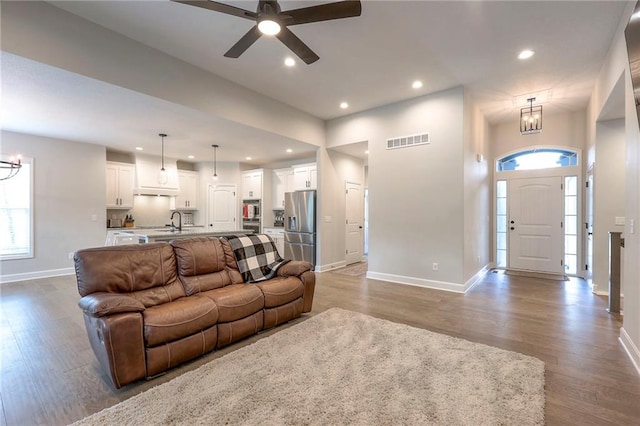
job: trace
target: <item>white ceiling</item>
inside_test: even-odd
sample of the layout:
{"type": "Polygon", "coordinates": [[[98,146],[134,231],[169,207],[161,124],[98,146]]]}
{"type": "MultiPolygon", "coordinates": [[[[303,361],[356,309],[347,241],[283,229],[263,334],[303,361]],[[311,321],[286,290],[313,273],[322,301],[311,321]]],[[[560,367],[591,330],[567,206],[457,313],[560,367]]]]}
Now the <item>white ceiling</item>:
{"type": "MultiPolygon", "coordinates": [[[[430,1],[363,1],[361,17],[295,26],[290,29],[318,54],[321,60],[309,66],[300,61],[292,68],[283,67],[283,59],[292,54],[278,40],[262,37],[237,60],[222,56],[252,25],[252,21],[164,0],[152,1],[72,1],[50,2],[58,7],[322,119],[329,119],[461,85],[465,85],[491,124],[515,118],[528,97],[536,95],[545,107],[545,114],[585,109],[598,73],[628,2],[536,1],[485,2],[430,1]],[[536,50],[536,55],[525,62],[515,58],[524,47],[536,50]],[[424,82],[423,89],[413,90],[410,83],[417,78],[424,82]],[[337,105],[346,100],[351,107],[342,111],[337,105]]],[[[263,146],[263,161],[287,159],[281,152],[290,144],[302,155],[310,154],[311,147],[188,110],[177,105],[16,57],[3,62],[3,128],[19,131],[38,127],[40,134],[104,144],[118,149],[118,138],[146,137],[158,133],[160,120],[172,120],[185,139],[192,140],[194,155],[206,156],[214,133],[222,147],[225,140],[248,141],[224,159],[238,161],[258,146],[263,146]],[[13,113],[17,106],[29,116],[13,113]],[[70,120],[75,113],[87,120],[70,120]],[[97,103],[95,93],[100,93],[103,100],[97,103]],[[60,113],[51,113],[55,105],[60,113]]],[[[283,10],[325,3],[320,1],[280,1],[283,10]]],[[[257,1],[229,1],[233,5],[254,11],[257,1]]]]}

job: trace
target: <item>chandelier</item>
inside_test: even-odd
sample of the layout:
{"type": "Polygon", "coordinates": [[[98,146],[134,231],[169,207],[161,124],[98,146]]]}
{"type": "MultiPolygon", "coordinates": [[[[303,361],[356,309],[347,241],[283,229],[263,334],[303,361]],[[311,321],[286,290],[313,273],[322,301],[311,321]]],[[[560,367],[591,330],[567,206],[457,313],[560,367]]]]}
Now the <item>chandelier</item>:
{"type": "Polygon", "coordinates": [[[9,160],[0,160],[0,180],[5,180],[14,177],[19,171],[22,166],[20,157],[18,157],[17,160],[14,157],[9,160]]]}
{"type": "Polygon", "coordinates": [[[529,106],[527,107],[521,108],[520,117],[520,131],[522,135],[538,133],[542,133],[542,105],[538,105],[534,106],[533,103],[536,98],[535,97],[527,99],[529,106]]]}

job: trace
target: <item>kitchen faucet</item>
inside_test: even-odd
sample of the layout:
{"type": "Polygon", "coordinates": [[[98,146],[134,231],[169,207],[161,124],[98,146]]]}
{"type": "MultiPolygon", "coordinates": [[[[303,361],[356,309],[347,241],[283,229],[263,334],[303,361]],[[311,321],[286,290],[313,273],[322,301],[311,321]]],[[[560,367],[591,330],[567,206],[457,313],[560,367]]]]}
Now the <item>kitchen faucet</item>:
{"type": "Polygon", "coordinates": [[[173,223],[174,215],[177,213],[179,217],[179,221],[177,229],[179,230],[177,231],[182,231],[182,219],[181,212],[176,210],[177,211],[173,211],[170,218],[171,222],[171,226],[174,230],[175,229],[175,225],[173,223]]]}

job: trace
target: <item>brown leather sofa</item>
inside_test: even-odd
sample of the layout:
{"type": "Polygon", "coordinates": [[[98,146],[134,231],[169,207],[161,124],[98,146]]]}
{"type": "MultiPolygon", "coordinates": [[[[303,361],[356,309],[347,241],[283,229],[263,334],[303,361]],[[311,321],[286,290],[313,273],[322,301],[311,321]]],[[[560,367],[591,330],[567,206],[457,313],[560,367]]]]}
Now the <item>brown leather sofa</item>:
{"type": "Polygon", "coordinates": [[[279,268],[275,278],[255,284],[243,283],[230,245],[226,240],[213,237],[197,237],[166,242],[85,249],[75,253],[74,259],[79,295],[89,340],[97,358],[108,373],[114,385],[118,388],[142,378],[155,376],[179,364],[246,337],[296,318],[311,310],[315,285],[315,276],[308,262],[291,261],[279,268]]]}

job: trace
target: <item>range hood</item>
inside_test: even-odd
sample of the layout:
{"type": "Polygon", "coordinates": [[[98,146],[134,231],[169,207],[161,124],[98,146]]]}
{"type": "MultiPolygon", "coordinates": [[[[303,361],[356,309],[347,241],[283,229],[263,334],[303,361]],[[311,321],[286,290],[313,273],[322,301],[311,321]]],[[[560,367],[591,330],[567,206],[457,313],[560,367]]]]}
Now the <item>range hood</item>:
{"type": "Polygon", "coordinates": [[[162,184],[158,183],[158,176],[161,166],[161,158],[154,156],[142,154],[136,154],[135,158],[136,162],[136,183],[134,189],[134,195],[174,196],[179,195],[179,181],[177,171],[177,161],[165,158],[164,167],[168,176],[168,180],[166,184],[162,184]]]}

